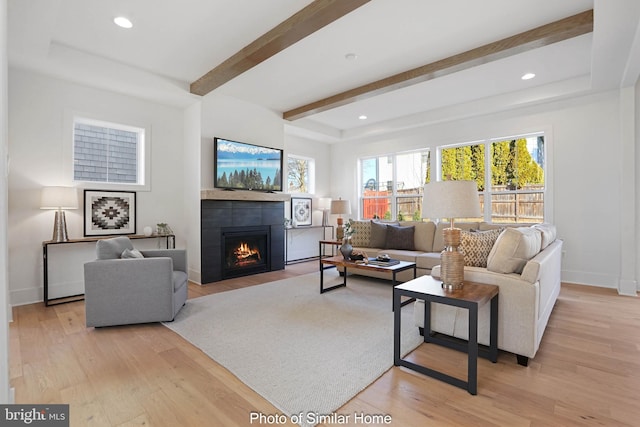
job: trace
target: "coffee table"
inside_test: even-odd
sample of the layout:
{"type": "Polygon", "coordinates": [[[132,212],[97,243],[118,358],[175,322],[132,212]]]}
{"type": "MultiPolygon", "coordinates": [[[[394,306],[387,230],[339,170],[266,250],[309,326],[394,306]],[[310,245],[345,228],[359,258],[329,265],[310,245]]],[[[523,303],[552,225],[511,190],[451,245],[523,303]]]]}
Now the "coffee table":
{"type": "MultiPolygon", "coordinates": [[[[320,259],[320,294],[336,289],[347,286],[347,274],[349,269],[356,269],[373,271],[386,273],[391,276],[392,288],[392,292],[397,283],[396,277],[397,273],[404,271],[413,269],[413,276],[415,279],[417,272],[415,262],[400,261],[396,264],[387,266],[383,265],[377,265],[367,264],[344,260],[343,256],[334,256],[320,259]],[[343,267],[344,268],[343,283],[325,288],[324,285],[324,271],[323,264],[326,264],[343,267]]],[[[401,301],[401,307],[413,301],[414,300],[401,301]]]]}
{"type": "Polygon", "coordinates": [[[473,395],[477,395],[477,359],[479,355],[496,363],[498,351],[497,345],[498,325],[498,302],[499,286],[483,284],[465,281],[462,289],[449,291],[442,288],[442,282],[430,276],[422,276],[394,287],[394,365],[405,367],[464,389],[473,395]],[[403,359],[400,355],[401,321],[399,310],[402,295],[425,301],[424,320],[424,343],[433,343],[465,352],[468,354],[467,382],[462,380],[403,359]],[[466,344],[457,340],[450,340],[431,335],[431,302],[434,302],[464,308],[469,311],[468,340],[466,344]],[[477,341],[478,323],[478,307],[490,302],[490,345],[488,350],[480,349],[477,341]]]}

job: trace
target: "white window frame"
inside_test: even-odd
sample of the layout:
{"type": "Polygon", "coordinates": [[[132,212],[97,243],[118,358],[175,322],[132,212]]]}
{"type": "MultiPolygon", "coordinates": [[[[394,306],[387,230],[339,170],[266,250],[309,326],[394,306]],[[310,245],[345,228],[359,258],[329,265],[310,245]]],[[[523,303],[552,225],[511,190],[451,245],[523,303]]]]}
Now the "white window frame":
{"type": "Polygon", "coordinates": [[[492,222],[492,195],[497,194],[505,195],[510,194],[542,193],[544,197],[543,222],[553,222],[551,215],[551,180],[550,173],[551,167],[549,155],[550,132],[546,131],[536,131],[538,132],[525,133],[502,137],[493,137],[485,139],[437,147],[435,159],[431,158],[435,163],[431,169],[433,175],[434,171],[438,181],[442,180],[442,150],[474,145],[485,145],[485,171],[484,184],[485,190],[479,193],[483,196],[484,204],[483,220],[487,222],[492,222]],[[533,137],[544,136],[544,151],[543,155],[544,161],[544,187],[542,191],[520,190],[512,190],[493,192],[491,184],[491,157],[490,155],[492,143],[508,140],[533,137]]]}
{"type": "Polygon", "coordinates": [[[66,175],[71,183],[79,188],[97,188],[110,190],[151,191],[151,186],[151,148],[150,140],[151,130],[149,125],[134,123],[127,119],[113,115],[98,116],[94,114],[68,110],[64,113],[64,135],[63,154],[65,160],[63,166],[66,175]],[[74,131],[76,122],[135,132],[139,135],[137,147],[137,183],[123,183],[96,181],[84,181],[76,180],[74,176],[74,131]]]}
{"type": "Polygon", "coordinates": [[[315,194],[315,158],[309,157],[293,154],[287,154],[286,165],[287,169],[286,180],[286,191],[291,194],[315,194]],[[307,193],[295,191],[289,191],[289,159],[301,160],[307,162],[308,189],[307,193]]]}

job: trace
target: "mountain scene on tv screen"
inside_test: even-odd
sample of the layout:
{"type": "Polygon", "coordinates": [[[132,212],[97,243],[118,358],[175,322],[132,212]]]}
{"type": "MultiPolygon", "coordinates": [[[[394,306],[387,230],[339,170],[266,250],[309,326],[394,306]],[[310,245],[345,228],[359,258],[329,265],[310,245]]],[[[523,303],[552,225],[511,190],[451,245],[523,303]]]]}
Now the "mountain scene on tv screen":
{"type": "Polygon", "coordinates": [[[218,140],[216,156],[217,155],[216,171],[217,177],[217,186],[225,188],[245,189],[269,191],[280,191],[282,182],[280,169],[281,161],[281,151],[273,149],[230,141],[218,140]]]}

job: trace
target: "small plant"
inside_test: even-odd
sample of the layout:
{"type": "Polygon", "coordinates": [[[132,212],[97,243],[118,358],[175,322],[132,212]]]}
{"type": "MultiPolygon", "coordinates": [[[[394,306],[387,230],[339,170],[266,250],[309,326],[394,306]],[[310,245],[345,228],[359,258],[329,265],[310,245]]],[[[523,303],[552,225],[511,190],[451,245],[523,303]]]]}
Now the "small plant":
{"type": "Polygon", "coordinates": [[[349,220],[344,226],[343,234],[346,239],[350,238],[352,235],[356,233],[356,231],[354,227],[353,220],[349,219],[349,220]]]}

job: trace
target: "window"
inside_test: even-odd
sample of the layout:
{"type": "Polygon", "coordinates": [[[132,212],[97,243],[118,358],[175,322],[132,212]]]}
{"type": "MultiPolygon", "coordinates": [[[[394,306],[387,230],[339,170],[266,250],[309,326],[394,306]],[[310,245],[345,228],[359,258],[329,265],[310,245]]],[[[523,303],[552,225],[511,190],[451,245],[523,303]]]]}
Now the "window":
{"type": "Polygon", "coordinates": [[[315,189],[315,163],[314,159],[293,155],[288,155],[287,159],[288,171],[288,193],[314,193],[315,189]]]}
{"type": "Polygon", "coordinates": [[[478,186],[481,208],[492,223],[539,223],[544,221],[545,167],[545,155],[544,134],[535,134],[506,139],[496,139],[465,145],[440,149],[440,177],[444,180],[475,180],[478,186]],[[489,207],[488,211],[484,210],[485,205],[489,207]]]}
{"type": "Polygon", "coordinates": [[[430,178],[430,156],[429,151],[419,151],[417,152],[403,153],[360,160],[361,184],[362,218],[367,219],[379,218],[384,219],[413,220],[421,220],[421,209],[423,186],[430,178]]]}
{"type": "Polygon", "coordinates": [[[125,184],[144,185],[145,181],[144,164],[145,129],[82,118],[75,118],[73,124],[73,181],[125,184]]]}

